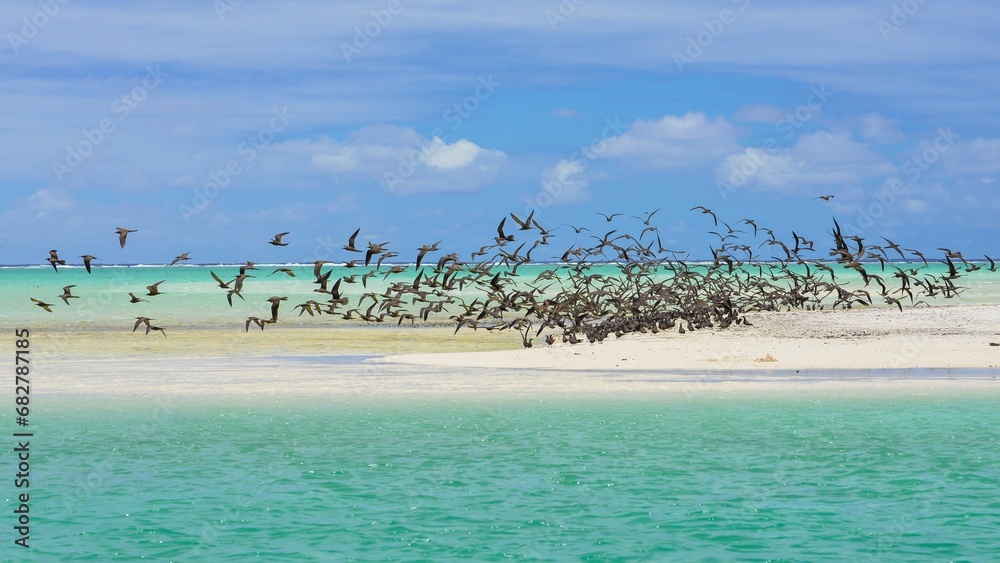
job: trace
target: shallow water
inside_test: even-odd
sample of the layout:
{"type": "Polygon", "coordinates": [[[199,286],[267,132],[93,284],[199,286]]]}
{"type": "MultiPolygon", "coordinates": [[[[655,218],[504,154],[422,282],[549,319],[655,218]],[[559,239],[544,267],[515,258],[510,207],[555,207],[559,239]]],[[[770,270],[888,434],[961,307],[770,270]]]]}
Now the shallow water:
{"type": "MultiPolygon", "coordinates": [[[[8,526],[3,551],[10,560],[212,560],[254,558],[269,560],[631,559],[986,560],[1000,553],[998,394],[987,397],[895,398],[794,397],[717,399],[708,397],[533,399],[417,396],[409,400],[310,398],[261,400],[154,398],[119,401],[105,395],[51,396],[36,411],[32,492],[32,558],[13,550],[8,526]]],[[[12,514],[8,497],[2,513],[12,514]]]]}
{"type": "MultiPolygon", "coordinates": [[[[234,298],[232,307],[227,303],[226,294],[210,276],[213,271],[227,282],[238,274],[238,266],[163,266],[132,267],[95,265],[91,275],[82,267],[62,267],[57,273],[48,267],[0,267],[0,290],[4,298],[0,310],[0,325],[29,321],[50,326],[73,327],[128,325],[139,315],[151,317],[162,323],[191,326],[242,326],[248,316],[270,317],[269,296],[278,295],[290,297],[282,307],[281,322],[305,325],[323,325],[332,322],[328,314],[319,319],[300,315],[292,309],[296,304],[323,296],[314,292],[312,265],[290,266],[297,276],[292,278],[282,273],[272,274],[276,266],[259,265],[260,270],[250,272],[257,277],[245,281],[244,299],[234,298]],[[66,285],[76,285],[72,292],[79,297],[67,305],[58,297],[66,285]],[[162,295],[147,298],[146,286],[162,280],[162,295]],[[32,296],[55,305],[53,313],[46,313],[31,301],[32,296]],[[134,304],[130,303],[129,292],[150,301],[134,304]]],[[[1000,303],[1000,273],[981,269],[964,275],[955,283],[966,288],[959,299],[925,299],[933,305],[1000,303]]],[[[412,281],[416,274],[412,269],[384,280],[382,274],[371,278],[365,288],[361,283],[342,284],[340,291],[351,299],[352,306],[367,291],[382,292],[395,281],[412,281]]],[[[514,281],[522,284],[533,281],[541,272],[555,266],[544,264],[521,266],[514,281]]],[[[474,287],[467,286],[464,290],[453,294],[470,302],[480,295],[474,287]]],[[[360,268],[350,269],[334,265],[332,279],[358,273],[360,268]]],[[[922,272],[937,275],[946,274],[947,268],[942,264],[933,263],[922,272]]],[[[593,267],[592,273],[619,275],[620,271],[614,266],[593,267]]],[[[838,272],[837,282],[850,284],[858,282],[858,276],[838,272]]],[[[890,273],[885,273],[886,283],[891,287],[896,285],[890,273]]],[[[444,321],[459,308],[440,316],[444,321]]],[[[793,271],[805,272],[801,267],[792,267],[793,271]]],[[[885,306],[876,299],[875,306],[885,306]]]]}
{"type": "MultiPolygon", "coordinates": [[[[1000,500],[1000,399],[995,370],[788,372],[565,372],[453,369],[378,364],[361,355],[244,357],[231,351],[223,357],[160,357],[137,345],[131,356],[81,355],[46,347],[46,329],[33,336],[30,551],[14,546],[14,483],[0,486],[0,559],[5,561],[108,560],[204,561],[257,558],[263,560],[581,560],[793,559],[798,560],[988,560],[1000,552],[1000,500]]],[[[96,268],[91,278],[82,269],[0,268],[1,326],[115,326],[140,314],[191,324],[237,324],[243,338],[241,320],[268,307],[265,297],[293,287],[308,296],[311,266],[294,279],[265,279],[230,310],[204,267],[96,268]],[[162,278],[167,294],[149,304],[129,305],[126,295],[162,278]],[[42,312],[27,299],[44,294],[60,304],[56,315],[42,312]],[[73,282],[82,298],[67,308],[54,295],[73,282]]],[[[977,271],[963,302],[1000,303],[1000,277],[977,271]]],[[[0,428],[15,431],[13,409],[0,409],[0,428]]],[[[11,447],[2,464],[14,468],[11,447]]]]}

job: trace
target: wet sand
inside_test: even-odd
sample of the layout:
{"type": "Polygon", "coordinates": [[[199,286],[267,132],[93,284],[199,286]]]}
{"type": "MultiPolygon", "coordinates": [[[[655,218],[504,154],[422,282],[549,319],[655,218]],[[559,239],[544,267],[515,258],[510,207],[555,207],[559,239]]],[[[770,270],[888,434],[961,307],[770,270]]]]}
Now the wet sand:
{"type": "Polygon", "coordinates": [[[1000,395],[1000,348],[988,344],[1000,341],[1000,305],[962,307],[804,312],[747,315],[753,326],[628,336],[599,343],[522,346],[519,333],[459,330],[447,327],[320,327],[272,326],[263,332],[211,327],[168,329],[168,336],[119,328],[36,328],[32,333],[33,378],[39,393],[61,395],[136,395],[271,400],[283,397],[384,399],[430,396],[553,398],[578,396],[607,397],[732,397],[885,393],[924,396],[952,393],[1000,395]]]}

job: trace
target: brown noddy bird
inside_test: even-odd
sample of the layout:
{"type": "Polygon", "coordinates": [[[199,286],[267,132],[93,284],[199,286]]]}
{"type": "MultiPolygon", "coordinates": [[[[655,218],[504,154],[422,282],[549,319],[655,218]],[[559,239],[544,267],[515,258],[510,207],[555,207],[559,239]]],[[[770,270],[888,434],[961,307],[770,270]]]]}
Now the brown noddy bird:
{"type": "Polygon", "coordinates": [[[289,232],[282,232],[275,235],[271,241],[268,243],[275,246],[288,246],[288,243],[282,242],[282,237],[289,234],[289,232]]]}
{"type": "Polygon", "coordinates": [[[91,260],[101,260],[94,256],[88,254],[80,256],[83,258],[85,267],[88,273],[92,273],[91,266],[91,260]]]}
{"type": "Polygon", "coordinates": [[[124,249],[128,233],[137,232],[137,230],[132,230],[122,227],[118,227],[116,230],[119,236],[119,240],[121,248],[124,249]]]}
{"type": "Polygon", "coordinates": [[[36,305],[50,313],[53,312],[51,308],[54,304],[49,304],[35,298],[30,298],[36,305]]]}

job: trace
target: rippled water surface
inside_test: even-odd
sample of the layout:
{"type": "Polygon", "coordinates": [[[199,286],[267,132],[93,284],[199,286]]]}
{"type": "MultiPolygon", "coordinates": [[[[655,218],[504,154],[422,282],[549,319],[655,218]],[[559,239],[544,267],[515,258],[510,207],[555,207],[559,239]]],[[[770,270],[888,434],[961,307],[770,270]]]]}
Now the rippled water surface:
{"type": "MultiPolygon", "coordinates": [[[[31,552],[13,548],[11,527],[4,524],[3,553],[8,560],[106,560],[205,561],[232,559],[291,560],[605,559],[986,560],[1000,554],[1000,412],[996,398],[901,399],[655,400],[534,400],[422,398],[390,401],[284,400],[269,405],[215,401],[150,400],[123,407],[84,397],[49,397],[34,413],[31,552]]],[[[3,488],[5,522],[11,522],[10,486],[3,488]]]]}

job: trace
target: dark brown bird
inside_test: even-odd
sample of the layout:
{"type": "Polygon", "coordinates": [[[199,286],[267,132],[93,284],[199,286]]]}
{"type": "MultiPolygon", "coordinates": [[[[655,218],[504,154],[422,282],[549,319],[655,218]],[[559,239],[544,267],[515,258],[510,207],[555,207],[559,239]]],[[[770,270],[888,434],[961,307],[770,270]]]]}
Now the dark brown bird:
{"type": "Polygon", "coordinates": [[[69,305],[69,299],[72,298],[79,298],[79,297],[71,294],[71,289],[77,285],[68,285],[63,288],[63,293],[59,297],[63,299],[66,304],[69,305]]]}
{"type": "Polygon", "coordinates": [[[30,298],[36,305],[50,313],[53,312],[51,308],[54,304],[49,304],[35,298],[30,298]]]}
{"type": "Polygon", "coordinates": [[[370,262],[372,256],[379,254],[383,252],[385,246],[389,244],[389,242],[381,243],[375,243],[369,242],[365,260],[365,266],[369,266],[370,262]]]}
{"type": "Polygon", "coordinates": [[[136,317],[136,321],[134,325],[133,332],[135,332],[141,324],[145,323],[148,328],[152,319],[144,316],[136,317]]]}
{"type": "Polygon", "coordinates": [[[505,242],[510,242],[516,239],[513,235],[506,235],[503,230],[504,225],[507,217],[504,217],[499,224],[497,228],[498,236],[494,238],[498,244],[502,244],[505,242]]]}
{"type": "Polygon", "coordinates": [[[119,236],[119,240],[121,248],[124,249],[126,244],[126,241],[128,233],[137,232],[137,230],[132,230],[120,227],[119,226],[116,230],[119,236]]]}
{"type": "Polygon", "coordinates": [[[134,293],[130,292],[129,295],[131,299],[130,298],[130,303],[134,304],[137,303],[144,301],[148,302],[149,301],[135,296],[134,293]]]}
{"type": "Polygon", "coordinates": [[[712,215],[715,226],[719,225],[718,224],[718,220],[714,212],[709,209],[702,206],[696,206],[690,209],[691,211],[696,210],[701,210],[702,214],[707,214],[712,215]]]}
{"type": "Polygon", "coordinates": [[[242,291],[243,287],[244,279],[254,277],[244,273],[241,273],[229,283],[234,283],[233,287],[237,292],[242,291]]]}
{"type": "Polygon", "coordinates": [[[164,283],[165,279],[160,281],[148,286],[146,286],[148,290],[147,296],[154,296],[162,294],[158,289],[159,284],[164,283]]]}
{"type": "Polygon", "coordinates": [[[233,307],[232,298],[234,294],[244,300],[245,299],[240,292],[240,290],[232,289],[227,292],[227,300],[230,306],[233,307]]]}
{"type": "Polygon", "coordinates": [[[533,218],[534,210],[532,210],[524,221],[520,220],[514,213],[510,213],[510,217],[520,226],[520,230],[530,230],[533,218]]]}
{"type": "Polygon", "coordinates": [[[57,265],[65,265],[66,261],[58,257],[58,250],[49,250],[50,255],[47,261],[53,266],[54,270],[58,271],[57,265]]]}
{"type": "Polygon", "coordinates": [[[631,216],[633,217],[642,221],[643,221],[643,224],[649,226],[652,216],[656,214],[661,208],[659,208],[651,212],[646,213],[646,217],[644,218],[636,216],[631,216]]]}
{"type": "Polygon", "coordinates": [[[252,322],[258,325],[263,332],[264,328],[265,322],[264,320],[254,316],[252,316],[247,318],[245,325],[246,332],[249,332],[249,327],[252,322]]]}
{"type": "Polygon", "coordinates": [[[85,267],[88,273],[92,273],[91,266],[91,261],[94,260],[100,260],[100,259],[88,254],[86,255],[82,255],[81,258],[83,258],[85,267]]]}
{"type": "Polygon", "coordinates": [[[146,332],[147,336],[151,331],[159,331],[166,338],[165,330],[163,328],[149,324],[147,322],[146,332]]]}
{"type": "Polygon", "coordinates": [[[273,275],[276,273],[281,272],[286,274],[291,277],[295,277],[295,272],[288,268],[277,268],[269,275],[273,275]]]}
{"type": "Polygon", "coordinates": [[[416,259],[416,264],[415,269],[419,269],[422,261],[425,255],[430,252],[434,252],[438,251],[438,244],[442,241],[438,241],[430,245],[424,245],[417,249],[419,251],[418,255],[416,259]]]}
{"type": "Polygon", "coordinates": [[[218,275],[213,272],[215,271],[210,271],[210,273],[217,283],[221,289],[230,289],[229,282],[224,282],[218,275]]]}
{"type": "Polygon", "coordinates": [[[814,199],[814,200],[821,199],[825,201],[829,201],[835,197],[834,195],[822,195],[815,198],[814,199]]]}
{"type": "Polygon", "coordinates": [[[175,265],[177,262],[182,261],[186,261],[190,260],[189,256],[189,252],[186,252],[174,258],[172,262],[167,266],[169,267],[175,265]]]}
{"type": "Polygon", "coordinates": [[[360,231],[359,227],[350,237],[347,245],[343,246],[343,249],[352,252],[362,252],[362,250],[356,248],[355,243],[356,243],[356,239],[360,231]]]}
{"type": "Polygon", "coordinates": [[[275,235],[271,241],[268,243],[275,246],[288,246],[288,243],[282,242],[282,237],[289,234],[289,232],[283,232],[275,235]]]}
{"type": "Polygon", "coordinates": [[[277,316],[280,302],[288,299],[287,297],[277,296],[273,296],[267,299],[271,304],[271,311],[272,315],[269,323],[275,323],[279,317],[277,316]]]}

